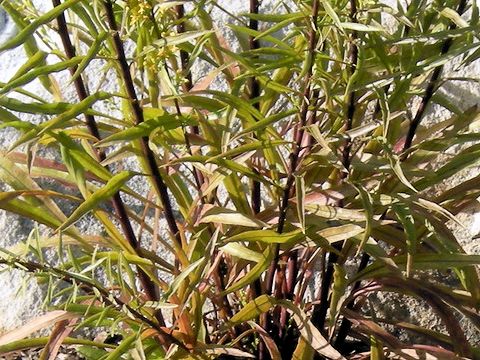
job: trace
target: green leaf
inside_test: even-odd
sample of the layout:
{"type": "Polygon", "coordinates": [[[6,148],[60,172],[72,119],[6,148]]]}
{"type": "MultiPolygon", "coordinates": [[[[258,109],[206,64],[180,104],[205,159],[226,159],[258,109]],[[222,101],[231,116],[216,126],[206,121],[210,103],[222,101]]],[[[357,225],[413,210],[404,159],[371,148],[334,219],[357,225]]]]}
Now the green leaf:
{"type": "Polygon", "coordinates": [[[268,226],[261,221],[246,215],[240,213],[236,211],[225,208],[219,207],[213,207],[206,212],[199,221],[199,223],[215,223],[232,225],[259,228],[268,226]]]}
{"type": "Polygon", "coordinates": [[[416,252],[417,241],[416,228],[413,216],[410,212],[409,208],[403,204],[397,203],[392,205],[392,209],[396,214],[400,222],[403,226],[404,231],[406,235],[407,243],[407,265],[406,267],[407,277],[410,277],[412,275],[413,263],[413,258],[416,252]]]}
{"type": "Polygon", "coordinates": [[[170,114],[163,114],[162,110],[162,115],[147,119],[139,125],[120,131],[105,138],[97,143],[96,146],[107,146],[113,143],[121,141],[131,141],[148,136],[154,131],[159,130],[167,131],[165,130],[172,130],[184,126],[196,124],[190,119],[170,114]]]}
{"type": "Polygon", "coordinates": [[[85,171],[89,171],[100,179],[104,181],[108,181],[113,175],[105,168],[84,149],[79,145],[72,140],[65,132],[60,132],[57,134],[51,134],[61,145],[63,147],[63,151],[66,153],[82,167],[85,171]]]}
{"type": "Polygon", "coordinates": [[[276,123],[285,118],[293,115],[297,113],[297,109],[288,110],[283,112],[277,113],[266,118],[251,125],[239,133],[234,135],[232,141],[243,136],[248,133],[256,131],[260,131],[271,125],[276,123]]]}
{"type": "Polygon", "coordinates": [[[12,98],[5,96],[0,96],[0,106],[8,109],[12,111],[15,111],[23,113],[38,114],[54,115],[59,114],[66,111],[74,105],[67,103],[28,103],[12,98]]]}
{"type": "Polygon", "coordinates": [[[281,21],[274,25],[269,27],[264,31],[255,37],[256,40],[261,39],[266,36],[273,34],[278,31],[280,31],[285,28],[290,24],[297,21],[302,19],[305,17],[304,14],[300,13],[295,14],[291,13],[290,16],[281,21]]]}
{"type": "Polygon", "coordinates": [[[456,11],[450,8],[446,7],[440,12],[441,15],[451,20],[460,28],[468,27],[469,26],[468,22],[463,19],[456,11]]]}
{"type": "Polygon", "coordinates": [[[369,239],[371,234],[372,229],[373,217],[373,200],[371,196],[361,185],[354,186],[359,193],[362,201],[363,207],[366,213],[366,225],[365,229],[364,236],[361,243],[358,248],[357,255],[358,255],[365,245],[369,239]]]}
{"type": "Polygon", "coordinates": [[[116,360],[121,359],[123,354],[127,353],[130,349],[131,350],[135,342],[138,337],[138,334],[133,334],[121,341],[121,343],[104,359],[107,360],[116,360]]]}
{"type": "Polygon", "coordinates": [[[261,13],[242,13],[239,15],[243,16],[260,21],[265,22],[281,22],[287,20],[292,17],[296,17],[301,15],[301,13],[299,12],[290,12],[286,14],[276,13],[267,14],[261,13]]]}
{"type": "Polygon", "coordinates": [[[349,30],[353,30],[363,32],[386,32],[383,28],[375,26],[367,25],[358,23],[348,22],[341,22],[340,25],[341,28],[349,30]]]}
{"type": "MultiPolygon", "coordinates": [[[[6,344],[0,346],[0,353],[3,354],[11,352],[37,348],[45,346],[49,342],[50,337],[35,337],[37,338],[24,339],[6,344]]],[[[96,347],[101,348],[114,348],[114,345],[97,342],[83,339],[80,339],[68,337],[63,339],[62,343],[66,345],[80,345],[96,347]]]]}
{"type": "Polygon", "coordinates": [[[259,262],[263,260],[263,255],[250,249],[243,245],[239,243],[234,242],[230,242],[220,248],[220,250],[230,255],[246,260],[250,261],[259,262]]]}
{"type": "Polygon", "coordinates": [[[231,318],[225,326],[226,328],[230,328],[238,324],[240,324],[256,318],[263,313],[267,312],[268,310],[276,304],[276,300],[274,297],[266,295],[261,295],[248,303],[238,312],[231,318]]]}
{"type": "MultiPolygon", "coordinates": [[[[47,75],[53,73],[62,71],[75,66],[79,64],[82,58],[78,56],[61,62],[56,63],[52,65],[46,65],[34,68],[34,69],[20,76],[12,78],[0,91],[0,95],[3,95],[11,90],[21,86],[27,84],[43,75],[47,75]]],[[[41,58],[36,60],[41,63],[42,59],[41,58]]]]}
{"type": "Polygon", "coordinates": [[[211,30],[206,31],[189,31],[179,34],[171,35],[153,42],[151,47],[146,47],[144,54],[151,50],[157,47],[173,46],[182,44],[196,39],[202,36],[211,34],[215,31],[211,30]]]}
{"type": "Polygon", "coordinates": [[[309,203],[304,205],[308,215],[314,215],[325,219],[338,220],[346,220],[358,222],[362,222],[367,220],[367,216],[362,210],[358,209],[351,209],[334,206],[326,205],[318,205],[309,203]]]}
{"type": "Polygon", "coordinates": [[[282,140],[272,140],[274,141],[266,140],[261,140],[259,141],[255,141],[242,145],[236,146],[232,149],[208,159],[209,162],[213,162],[216,160],[221,158],[224,159],[242,154],[247,152],[256,150],[260,149],[265,150],[277,146],[286,144],[289,142],[282,140]]]}
{"type": "Polygon", "coordinates": [[[85,56],[83,56],[70,81],[71,83],[77,79],[84,71],[89,64],[94,58],[103,46],[105,40],[109,34],[107,31],[103,31],[98,34],[85,56]]]}
{"type": "Polygon", "coordinates": [[[112,177],[104,186],[93,193],[79,206],[57,230],[58,231],[63,231],[76,222],[87,213],[95,209],[102,203],[112,198],[114,194],[118,192],[125,184],[129,180],[138,173],[130,171],[124,171],[112,177]]]}
{"type": "Polygon", "coordinates": [[[65,123],[70,120],[82,114],[85,114],[98,101],[105,100],[111,98],[111,95],[105,92],[100,91],[93,94],[78,103],[73,105],[67,110],[58,116],[40,125],[41,130],[39,134],[40,135],[47,131],[60,128],[64,128],[65,123]]]}
{"type": "Polygon", "coordinates": [[[359,234],[363,233],[365,230],[364,228],[358,225],[350,224],[345,225],[330,227],[322,230],[318,232],[318,236],[319,235],[324,238],[330,243],[346,240],[359,234]]]}
{"type": "Polygon", "coordinates": [[[333,278],[334,278],[329,309],[329,325],[330,329],[334,330],[335,323],[336,323],[339,312],[342,305],[342,298],[344,298],[346,289],[348,284],[347,282],[347,278],[345,269],[340,265],[334,263],[334,273],[333,278]]]}
{"type": "Polygon", "coordinates": [[[52,9],[46,13],[38,17],[33,21],[22,29],[19,33],[0,46],[0,52],[17,47],[17,46],[21,45],[30,38],[31,35],[41,26],[48,23],[58,17],[63,12],[82,0],[67,0],[60,5],[52,9]]]}
{"type": "MultiPolygon", "coordinates": [[[[244,26],[240,26],[231,24],[227,24],[229,28],[236,32],[246,34],[246,35],[256,37],[262,34],[260,31],[256,31],[244,26]]],[[[288,50],[292,50],[290,46],[289,47],[286,43],[275,37],[270,35],[266,35],[262,37],[264,41],[272,43],[276,45],[280,48],[288,50]]]]}
{"type": "Polygon", "coordinates": [[[236,209],[243,214],[251,214],[251,209],[248,202],[244,186],[241,182],[240,178],[236,173],[232,172],[230,175],[226,176],[223,183],[225,187],[228,192],[230,198],[235,206],[236,209]]]}
{"type": "Polygon", "coordinates": [[[239,242],[243,241],[248,242],[261,242],[269,244],[275,244],[296,243],[300,240],[304,239],[305,237],[301,230],[292,231],[280,234],[278,232],[271,230],[253,230],[251,231],[246,231],[236,235],[230,237],[224,240],[224,242],[239,242]]]}
{"type": "Polygon", "coordinates": [[[62,159],[69,172],[75,180],[76,184],[84,198],[88,197],[89,192],[87,188],[85,173],[85,169],[71,156],[68,150],[65,146],[60,145],[62,159]]]}
{"type": "Polygon", "coordinates": [[[414,183],[416,189],[423,190],[436,184],[444,180],[457,173],[461,170],[471,165],[475,164],[479,161],[480,157],[480,144],[475,144],[456,155],[449,161],[438,169],[430,176],[425,177],[419,180],[414,183]]]}
{"type": "Polygon", "coordinates": [[[320,0],[320,1],[323,6],[325,11],[332,20],[337,27],[342,28],[340,19],[336,12],[330,3],[330,1],[328,0],[320,0]]]}
{"type": "MultiPolygon", "coordinates": [[[[415,257],[415,261],[412,265],[412,270],[445,270],[455,268],[463,268],[475,265],[480,265],[480,255],[470,255],[459,253],[431,254],[423,254],[417,253],[415,257]]],[[[375,278],[387,275],[391,272],[389,269],[385,267],[384,263],[379,261],[375,261],[360,273],[348,280],[350,285],[351,284],[361,279],[375,278]]],[[[399,267],[406,268],[407,260],[407,256],[401,255],[391,258],[399,267]]]]}
{"type": "Polygon", "coordinates": [[[190,264],[189,266],[182,270],[182,272],[176,277],[175,278],[168,290],[163,294],[162,298],[166,301],[170,296],[176,292],[179,287],[183,284],[185,284],[186,280],[192,272],[202,265],[204,266],[208,263],[206,258],[201,258],[196,261],[190,264]]]}
{"type": "Polygon", "coordinates": [[[235,291],[239,290],[251,284],[262,275],[269,266],[274,257],[274,253],[269,246],[263,253],[263,259],[259,262],[252,268],[241,278],[237,281],[231,285],[224,291],[219,295],[223,296],[235,291]]]}
{"type": "Polygon", "coordinates": [[[315,326],[311,322],[306,314],[297,306],[286,300],[281,300],[277,302],[286,307],[291,312],[293,320],[296,324],[302,338],[314,349],[321,355],[328,359],[345,360],[345,358],[329,343],[315,326]]]}
{"type": "Polygon", "coordinates": [[[23,76],[31,70],[39,66],[40,65],[44,65],[47,54],[46,52],[39,50],[34,54],[28,58],[28,59],[17,71],[10,79],[7,84],[10,84],[18,78],[23,76]]]}

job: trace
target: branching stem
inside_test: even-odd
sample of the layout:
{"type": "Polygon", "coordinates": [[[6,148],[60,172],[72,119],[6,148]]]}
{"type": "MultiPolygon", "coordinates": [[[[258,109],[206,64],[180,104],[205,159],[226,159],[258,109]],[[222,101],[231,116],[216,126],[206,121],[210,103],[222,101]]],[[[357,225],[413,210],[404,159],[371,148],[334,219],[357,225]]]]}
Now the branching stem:
{"type": "Polygon", "coordinates": [[[81,279],[72,274],[67,271],[51,266],[30,261],[24,261],[16,259],[0,259],[0,264],[21,270],[32,274],[45,273],[53,275],[60,280],[62,280],[70,284],[79,284],[91,293],[95,293],[99,294],[103,302],[114,307],[123,313],[126,309],[134,318],[157,331],[162,344],[166,345],[175,344],[181,348],[186,350],[186,347],[174,337],[163,329],[161,324],[158,324],[146,317],[128,304],[124,302],[110,293],[105,289],[97,284],[82,277],[81,279]]]}
{"type": "MultiPolygon", "coordinates": [[[[416,131],[422,120],[432,97],[437,89],[437,85],[443,70],[444,65],[440,65],[434,68],[432,75],[429,81],[423,97],[415,115],[410,124],[403,148],[402,160],[405,160],[408,156],[407,150],[409,150],[412,144],[416,131]]],[[[453,38],[449,37],[442,45],[441,51],[441,55],[447,54],[453,42],[453,38]]],[[[467,0],[460,0],[457,9],[457,13],[461,16],[464,12],[467,4],[467,0]]],[[[449,27],[450,31],[456,28],[456,25],[453,21],[449,27]]]]}
{"type": "MultiPolygon", "coordinates": [[[[113,41],[125,89],[131,105],[135,124],[138,125],[144,122],[143,111],[136,94],[133,80],[131,76],[122,41],[121,41],[117,24],[115,18],[112,2],[109,0],[105,0],[104,5],[110,30],[113,30],[113,41]]],[[[161,175],[153,152],[150,148],[148,142],[148,137],[142,137],[140,140],[141,150],[145,157],[150,173],[152,176],[153,184],[162,204],[166,221],[174,240],[179,247],[182,243],[181,238],[166,185],[165,184],[161,175]]]]}
{"type": "MultiPolygon", "coordinates": [[[[319,304],[315,306],[312,315],[312,322],[322,333],[324,327],[327,313],[329,306],[329,291],[332,281],[334,270],[334,265],[338,260],[338,256],[334,253],[330,253],[326,265],[326,269],[321,283],[319,304]]],[[[353,126],[353,122],[355,113],[356,101],[356,95],[354,91],[350,91],[347,95],[347,101],[346,122],[344,128],[345,131],[351,130],[353,126]]],[[[353,30],[351,36],[351,45],[349,57],[350,63],[349,73],[352,77],[358,64],[358,47],[357,43],[358,35],[357,31],[353,30]]],[[[352,143],[350,139],[346,139],[342,153],[342,162],[345,171],[341,175],[341,179],[345,179],[348,175],[351,161],[351,155],[352,143]]],[[[349,16],[352,23],[358,23],[357,14],[357,0],[349,0],[350,10],[349,16]]],[[[336,244],[335,247],[340,251],[343,244],[336,244]]]]}
{"type": "MultiPolygon", "coordinates": [[[[278,234],[283,233],[286,220],[289,199],[293,195],[295,175],[301,153],[304,134],[307,121],[309,106],[311,101],[312,91],[312,84],[313,66],[315,58],[315,51],[318,40],[317,26],[317,22],[319,10],[319,0],[313,0],[312,9],[312,13],[310,18],[311,24],[311,28],[309,32],[308,51],[307,56],[310,56],[308,68],[305,75],[304,88],[297,129],[294,136],[294,140],[296,145],[290,155],[289,171],[282,198],[280,203],[279,218],[277,229],[278,234]]],[[[271,295],[279,260],[279,247],[277,243],[273,248],[274,253],[274,257],[267,271],[265,286],[265,293],[271,295]]],[[[261,322],[262,327],[269,332],[270,326],[267,313],[262,315],[261,322]]],[[[278,278],[282,280],[282,284],[277,284],[278,287],[282,287],[284,281],[286,281],[284,274],[285,269],[282,269],[282,274],[278,274],[278,278]]],[[[296,262],[291,264],[290,270],[295,273],[298,270],[291,268],[297,266],[296,262]]],[[[284,315],[282,323],[286,323],[286,318],[284,315]]],[[[279,333],[283,333],[283,329],[279,329],[279,333]]],[[[260,354],[265,358],[266,354],[260,354]]],[[[298,254],[292,254],[293,257],[298,254]]]]}
{"type": "MultiPolygon", "coordinates": [[[[141,252],[140,245],[136,237],[129,217],[119,192],[116,192],[112,198],[112,202],[115,212],[119,218],[121,227],[129,244],[139,253],[141,252]]],[[[62,12],[57,18],[58,30],[67,57],[70,59],[76,56],[75,48],[70,39],[67,25],[65,17],[62,12]]],[[[158,299],[156,292],[156,287],[153,282],[142,269],[138,268],[140,281],[148,299],[154,301],[158,299]]],[[[80,102],[88,97],[88,92],[81,75],[74,79],[74,85],[80,102]]],[[[88,130],[96,139],[101,140],[101,138],[96,121],[93,115],[85,114],[85,118],[88,130]]],[[[100,161],[105,160],[106,156],[104,151],[100,150],[95,150],[100,161]]],[[[54,7],[61,5],[61,0],[53,0],[54,7]]],[[[76,72],[78,67],[76,66],[69,69],[72,75],[76,72]]],[[[159,311],[158,319],[161,324],[165,323],[159,311]]]]}

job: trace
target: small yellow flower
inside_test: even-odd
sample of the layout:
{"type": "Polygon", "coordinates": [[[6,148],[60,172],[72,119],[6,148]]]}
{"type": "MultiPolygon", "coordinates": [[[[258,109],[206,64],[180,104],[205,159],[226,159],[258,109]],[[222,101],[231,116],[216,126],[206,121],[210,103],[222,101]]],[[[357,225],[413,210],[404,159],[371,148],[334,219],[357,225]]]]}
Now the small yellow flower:
{"type": "Polygon", "coordinates": [[[149,20],[151,13],[152,9],[152,5],[149,0],[128,0],[127,4],[130,14],[130,18],[129,20],[131,25],[142,25],[145,21],[149,20]]]}

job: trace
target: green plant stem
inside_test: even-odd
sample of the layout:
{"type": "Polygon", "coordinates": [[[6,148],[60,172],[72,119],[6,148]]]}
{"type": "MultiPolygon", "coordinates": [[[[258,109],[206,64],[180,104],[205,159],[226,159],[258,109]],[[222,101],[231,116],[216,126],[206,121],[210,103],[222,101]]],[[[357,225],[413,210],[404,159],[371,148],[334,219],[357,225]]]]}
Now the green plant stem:
{"type": "MultiPolygon", "coordinates": [[[[259,181],[253,180],[252,183],[251,204],[253,213],[258,214],[261,210],[261,185],[259,181]]],[[[258,99],[261,91],[259,82],[255,75],[248,79],[249,96],[249,100],[258,99]]],[[[254,298],[262,293],[261,281],[258,278],[253,284],[252,289],[254,298]]],[[[250,14],[258,14],[260,5],[258,0],[250,0],[250,14]]],[[[249,49],[252,50],[258,49],[260,46],[259,40],[253,36],[249,36],[249,49]]],[[[249,26],[250,30],[258,31],[258,21],[250,17],[249,26]]],[[[259,102],[257,100],[253,105],[258,110],[260,110],[259,102]]],[[[261,346],[265,345],[262,342],[261,346]]],[[[259,173],[255,170],[256,173],[259,173]]]]}
{"type": "MultiPolygon", "coordinates": [[[[250,100],[256,100],[253,106],[258,110],[260,109],[260,105],[258,99],[260,95],[261,91],[260,84],[256,76],[251,76],[248,81],[249,85],[249,96],[250,100]]],[[[252,187],[251,199],[252,209],[254,214],[258,214],[261,209],[261,185],[259,181],[254,180],[252,187]]],[[[259,40],[254,36],[250,35],[249,38],[249,49],[252,50],[258,49],[260,46],[259,40]]],[[[258,0],[250,0],[250,14],[258,14],[260,5],[258,0]]],[[[258,31],[258,22],[256,19],[250,18],[249,25],[249,29],[256,31],[258,31]]],[[[258,284],[255,286],[258,287],[258,284]]]]}
{"type": "MultiPolygon", "coordinates": [[[[330,301],[329,300],[329,291],[332,281],[334,270],[334,265],[338,260],[338,255],[330,252],[327,263],[327,267],[321,282],[319,304],[314,306],[312,317],[312,322],[319,330],[323,332],[330,301]]],[[[346,122],[344,127],[344,131],[352,130],[356,104],[356,94],[352,90],[348,95],[347,101],[346,122]]],[[[358,63],[358,47],[356,43],[359,34],[354,30],[351,35],[350,64],[350,76],[353,76],[358,63]]],[[[339,176],[342,180],[347,178],[351,162],[351,154],[352,143],[350,139],[346,139],[342,153],[342,161],[345,171],[339,176]]],[[[352,23],[358,23],[357,14],[357,4],[356,0],[349,0],[350,8],[349,16],[352,23]]],[[[343,243],[333,245],[337,250],[341,250],[343,243]]]]}
{"type": "MultiPolygon", "coordinates": [[[[432,97],[437,89],[437,85],[443,70],[443,65],[439,65],[434,69],[418,109],[413,119],[410,124],[403,148],[402,160],[405,160],[408,156],[407,150],[409,150],[412,144],[416,131],[422,120],[432,97]]],[[[453,42],[453,38],[449,37],[443,42],[441,49],[441,55],[447,54],[453,42]]],[[[466,8],[467,0],[460,0],[457,9],[457,14],[462,15],[466,8]]],[[[450,31],[456,28],[456,25],[453,21],[449,27],[450,31]]]]}
{"type": "MultiPolygon", "coordinates": [[[[346,131],[350,131],[353,127],[353,122],[355,113],[356,101],[356,96],[355,91],[351,91],[348,95],[347,104],[347,116],[346,123],[344,129],[346,131]]],[[[350,62],[350,76],[352,76],[356,69],[358,61],[358,47],[356,42],[358,38],[358,33],[354,30],[351,37],[350,62]]],[[[350,154],[352,146],[352,141],[348,138],[345,142],[342,154],[342,161],[344,168],[345,166],[346,173],[343,173],[343,178],[347,177],[350,166],[351,161],[350,154]]],[[[358,23],[357,14],[357,5],[356,0],[350,0],[350,21],[353,23],[358,23]]]]}
{"type": "MultiPolygon", "coordinates": [[[[182,73],[185,74],[186,82],[182,84],[183,92],[189,92],[192,88],[193,85],[192,80],[192,74],[188,69],[189,57],[188,53],[181,49],[180,53],[182,73]]],[[[185,32],[185,27],[183,23],[184,11],[183,5],[178,5],[175,7],[177,20],[179,22],[177,26],[177,32],[181,33],[185,32]]],[[[201,196],[201,186],[204,182],[204,178],[202,172],[193,167],[192,171],[199,195],[201,196]]],[[[156,21],[153,8],[150,15],[150,19],[153,25],[154,31],[158,39],[162,38],[161,32],[156,21]]],[[[182,126],[185,143],[188,151],[191,156],[193,156],[192,148],[189,137],[189,133],[187,132],[185,127],[182,126]]],[[[179,105],[178,99],[174,97],[174,104],[178,116],[183,116],[179,105]]],[[[195,125],[191,127],[192,133],[199,134],[199,127],[195,125]]],[[[165,70],[171,80],[172,78],[169,69],[166,65],[165,70]]]]}
{"type": "MultiPolygon", "coordinates": [[[[188,52],[184,50],[180,50],[180,59],[182,71],[187,81],[182,85],[184,93],[188,93],[193,87],[192,74],[189,68],[190,57],[188,52]]],[[[185,10],[183,4],[175,5],[176,17],[178,22],[177,27],[177,32],[180,34],[185,32],[185,26],[184,22],[185,10]]],[[[200,197],[200,201],[204,204],[206,203],[206,198],[201,195],[201,187],[204,182],[204,178],[202,172],[198,169],[194,167],[193,170],[193,174],[197,187],[198,192],[200,197]]],[[[232,308],[227,296],[222,296],[220,306],[226,315],[225,322],[233,315],[232,308]]],[[[225,290],[224,280],[217,268],[213,275],[219,294],[225,290]]],[[[193,156],[192,149],[188,137],[188,133],[184,132],[184,136],[189,154],[193,156]]],[[[174,100],[177,114],[181,115],[181,110],[177,99],[174,100]]],[[[192,126],[191,130],[193,134],[199,134],[200,130],[198,126],[192,126]]],[[[236,331],[234,327],[232,334],[236,335],[236,331]]],[[[213,233],[209,227],[210,234],[213,233]]],[[[225,265],[223,260],[220,261],[225,265]]]]}
{"type": "MultiPolygon", "coordinates": [[[[141,253],[141,247],[136,237],[127,212],[119,192],[116,192],[112,199],[114,210],[119,219],[121,227],[129,244],[134,248],[137,253],[141,253]]],[[[70,39],[67,25],[65,17],[62,12],[57,18],[58,30],[67,57],[70,59],[76,57],[76,51],[70,39]]],[[[148,299],[154,301],[158,299],[156,286],[146,273],[141,269],[137,268],[139,275],[140,281],[148,299]]],[[[88,130],[100,142],[101,138],[96,121],[93,115],[85,114],[85,118],[88,130]]],[[[84,100],[88,95],[86,87],[81,76],[74,78],[74,85],[80,101],[84,100]]],[[[95,150],[98,157],[101,161],[105,160],[106,156],[104,151],[100,150],[95,150]]],[[[163,326],[164,322],[163,317],[159,311],[158,316],[158,320],[163,326]]],[[[58,6],[62,3],[59,0],[52,0],[54,8],[58,6]]],[[[72,75],[76,73],[78,67],[76,66],[69,69],[72,75]]]]}
{"type": "MultiPolygon", "coordinates": [[[[311,79],[313,72],[313,65],[314,61],[311,61],[311,65],[306,74],[305,81],[305,87],[302,98],[303,98],[301,109],[299,116],[299,122],[295,138],[295,142],[296,146],[290,155],[290,168],[280,205],[279,218],[277,229],[278,234],[283,233],[286,219],[286,215],[288,207],[288,201],[292,194],[295,173],[298,163],[299,156],[302,149],[301,145],[303,139],[303,135],[305,131],[304,126],[306,122],[308,113],[308,105],[311,95],[311,79]]],[[[308,56],[314,56],[317,39],[318,38],[316,24],[318,16],[319,6],[319,0],[314,0],[312,6],[312,14],[311,18],[312,26],[309,36],[308,56]]],[[[279,249],[278,244],[274,250],[275,257],[268,270],[266,282],[266,294],[272,294],[273,282],[278,261],[279,249]]]]}
{"type": "MultiPolygon", "coordinates": [[[[402,162],[407,159],[408,155],[406,152],[411,146],[417,129],[423,117],[427,107],[435,91],[435,89],[444,66],[442,65],[435,68],[433,73],[427,86],[427,88],[413,121],[411,122],[404,145],[403,151],[404,153],[400,159],[402,162]]],[[[348,319],[344,318],[341,324],[335,341],[335,345],[337,348],[341,348],[351,328],[352,324],[348,319]]],[[[363,270],[367,265],[370,257],[367,253],[363,253],[361,261],[357,273],[363,270]]],[[[448,52],[452,44],[453,38],[448,38],[443,44],[441,50],[442,55],[448,52]]],[[[465,10],[466,4],[466,0],[461,0],[456,11],[461,15],[465,10]]],[[[347,304],[347,309],[353,309],[355,304],[353,300],[347,304]]],[[[352,293],[358,289],[360,285],[360,282],[356,282],[352,290],[352,293]]],[[[380,111],[380,106],[378,101],[374,112],[377,113],[380,111]]],[[[410,29],[407,25],[405,25],[404,34],[407,35],[410,29]]],[[[449,28],[452,30],[456,28],[456,24],[452,23],[449,28]]],[[[388,84],[385,88],[386,93],[389,87],[388,84]]],[[[386,213],[383,213],[381,219],[385,217],[386,213]]]]}
{"type": "MultiPolygon", "coordinates": [[[[302,98],[302,103],[297,130],[295,133],[295,147],[290,155],[290,168],[280,205],[279,215],[279,219],[277,227],[277,231],[279,234],[283,233],[285,224],[288,206],[288,202],[294,189],[295,173],[302,148],[303,137],[305,131],[304,127],[306,123],[308,114],[308,106],[311,98],[312,90],[312,84],[313,66],[315,54],[315,49],[318,41],[317,26],[317,21],[319,10],[319,0],[314,0],[312,5],[311,24],[309,35],[308,51],[307,56],[311,56],[310,65],[305,75],[305,85],[302,98]]],[[[273,249],[274,253],[274,257],[267,271],[265,289],[265,294],[272,294],[273,285],[279,260],[279,245],[275,244],[273,249]]],[[[262,315],[261,324],[267,332],[270,331],[270,326],[267,313],[262,315]]],[[[266,358],[266,354],[259,354],[262,356],[260,359],[266,358]]],[[[280,279],[284,280],[284,274],[280,274],[280,279]]]]}
{"type": "MultiPolygon", "coordinates": [[[[113,41],[122,78],[132,108],[135,125],[138,125],[144,122],[143,111],[137,97],[124,50],[123,44],[120,38],[119,32],[115,18],[112,2],[109,0],[103,2],[110,30],[113,32],[113,41]]],[[[167,188],[160,173],[153,151],[149,148],[148,137],[142,137],[140,140],[141,150],[145,157],[152,178],[153,184],[162,204],[166,221],[173,238],[177,246],[181,246],[181,236],[176,222],[167,188]]]]}
{"type": "Polygon", "coordinates": [[[22,271],[26,271],[34,275],[40,273],[45,273],[53,275],[57,278],[70,284],[80,284],[82,288],[88,290],[92,295],[96,293],[100,295],[102,301],[108,305],[112,306],[122,312],[126,310],[137,320],[154,329],[158,332],[160,340],[162,344],[168,346],[171,344],[175,344],[181,348],[186,350],[186,347],[174,337],[163,329],[161,325],[156,323],[142,314],[120,299],[109,292],[99,285],[87,279],[78,277],[64,270],[51,266],[30,261],[25,261],[17,259],[0,259],[0,264],[15,268],[22,271]]]}
{"type": "MultiPolygon", "coordinates": [[[[342,349],[344,343],[350,331],[352,324],[348,319],[344,318],[341,322],[340,327],[335,340],[334,345],[337,349],[342,349]]],[[[365,269],[368,264],[370,257],[368,253],[364,252],[361,259],[357,272],[358,273],[365,269]]],[[[361,282],[357,281],[354,285],[351,291],[352,294],[356,292],[360,288],[361,282]]],[[[354,299],[348,302],[346,308],[352,310],[353,310],[355,306],[355,301],[354,299]]]]}
{"type": "MultiPolygon", "coordinates": [[[[192,75],[190,70],[188,70],[190,58],[188,52],[184,50],[180,50],[180,55],[181,67],[186,80],[186,81],[183,85],[184,92],[188,92],[192,89],[193,85],[192,79],[192,75]]],[[[177,32],[180,34],[185,32],[185,27],[184,20],[185,12],[183,4],[175,5],[176,17],[178,22],[177,27],[177,32]]],[[[198,127],[195,127],[197,133],[198,135],[198,127]]]]}

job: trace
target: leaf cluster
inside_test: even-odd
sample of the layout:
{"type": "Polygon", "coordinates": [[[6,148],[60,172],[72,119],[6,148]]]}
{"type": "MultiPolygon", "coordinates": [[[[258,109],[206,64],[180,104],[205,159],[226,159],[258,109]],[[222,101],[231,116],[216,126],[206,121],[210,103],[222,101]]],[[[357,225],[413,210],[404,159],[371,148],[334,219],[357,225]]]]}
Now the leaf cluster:
{"type": "Polygon", "coordinates": [[[0,156],[0,209],[33,220],[39,227],[12,247],[2,249],[0,263],[36,276],[46,287],[47,314],[0,338],[0,353],[42,346],[41,359],[54,359],[61,344],[74,344],[86,359],[211,359],[216,358],[307,359],[464,358],[480,356],[464,325],[480,331],[480,255],[466,253],[449,224],[462,225],[456,215],[478,205],[480,174],[452,184],[451,178],[477,164],[480,154],[479,109],[464,109],[437,89],[453,80],[443,68],[454,60],[463,69],[480,58],[478,3],[471,0],[413,0],[393,6],[369,0],[311,0],[279,1],[268,14],[259,0],[250,0],[250,12],[232,15],[215,0],[175,1],[52,0],[53,7],[43,14],[29,1],[12,0],[1,3],[20,31],[0,47],[1,53],[22,46],[29,58],[7,82],[0,85],[0,128],[16,128],[19,137],[0,156]],[[382,292],[424,301],[444,326],[446,332],[404,319],[387,319],[372,310],[370,300],[382,292]],[[104,329],[121,340],[117,344],[83,339],[79,329],[104,329]],[[441,107],[448,116],[428,119],[428,107],[441,107]],[[32,337],[39,328],[54,325],[50,337],[32,337]],[[230,19],[223,29],[216,26],[215,11],[230,19]],[[28,90],[33,83],[45,89],[43,95],[28,90]],[[410,333],[409,341],[397,338],[398,332],[410,333]],[[440,272],[446,281],[440,282],[430,276],[440,272]],[[84,223],[94,223],[100,231],[92,231],[84,223]],[[55,250],[54,258],[44,256],[48,249],[55,250]],[[75,89],[75,99],[69,97],[68,87],[75,89]]]}

